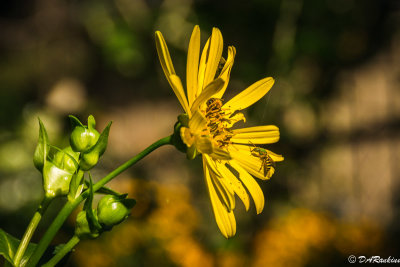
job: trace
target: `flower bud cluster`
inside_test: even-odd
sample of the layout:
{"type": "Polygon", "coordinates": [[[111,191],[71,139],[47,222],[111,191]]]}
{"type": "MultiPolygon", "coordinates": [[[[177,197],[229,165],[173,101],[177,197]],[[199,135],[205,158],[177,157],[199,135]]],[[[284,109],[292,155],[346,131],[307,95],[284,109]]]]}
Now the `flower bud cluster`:
{"type": "Polygon", "coordinates": [[[76,197],[76,192],[70,192],[72,187],[70,189],[71,180],[75,179],[73,189],[76,191],[84,187],[80,186],[83,182],[83,175],[82,171],[87,171],[96,166],[100,158],[106,150],[111,123],[110,122],[101,134],[95,129],[95,119],[91,114],[88,119],[88,125],[83,125],[75,116],[70,116],[71,121],[74,128],[70,136],[70,145],[62,149],[54,146],[50,145],[48,135],[43,123],[39,120],[39,140],[34,154],[33,161],[36,168],[42,173],[43,179],[43,187],[47,198],[52,198],[60,196],[70,195],[76,197]]]}
{"type": "Polygon", "coordinates": [[[135,200],[126,198],[126,195],[105,195],[99,202],[96,209],[92,209],[91,204],[87,206],[86,210],[81,211],[78,215],[76,221],[75,235],[76,235],[81,239],[92,239],[98,237],[102,232],[111,230],[113,226],[117,225],[123,221],[128,217],[130,213],[130,209],[136,204],[135,200]]]}

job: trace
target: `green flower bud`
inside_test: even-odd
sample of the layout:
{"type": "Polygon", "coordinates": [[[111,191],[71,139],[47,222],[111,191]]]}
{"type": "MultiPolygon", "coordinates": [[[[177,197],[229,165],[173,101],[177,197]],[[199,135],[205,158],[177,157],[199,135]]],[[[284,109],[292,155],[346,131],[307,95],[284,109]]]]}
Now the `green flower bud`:
{"type": "Polygon", "coordinates": [[[77,169],[78,166],[77,163],[79,160],[79,153],[72,150],[73,149],[69,146],[60,151],[59,151],[55,154],[53,159],[52,162],[57,166],[60,168],[65,170],[71,173],[74,173],[77,169]]]}
{"type": "Polygon", "coordinates": [[[99,158],[99,154],[95,151],[90,152],[92,153],[83,154],[81,159],[80,166],[82,170],[87,171],[94,167],[98,162],[99,158]]]}
{"type": "Polygon", "coordinates": [[[106,195],[99,201],[97,210],[98,220],[101,225],[106,229],[111,229],[115,225],[119,224],[128,217],[130,213],[130,209],[136,204],[135,200],[131,199],[125,199],[126,196],[122,196],[106,195]]]}
{"type": "Polygon", "coordinates": [[[81,158],[80,165],[81,169],[87,171],[94,167],[98,162],[99,158],[103,155],[107,147],[108,141],[109,131],[111,126],[111,122],[110,122],[100,135],[97,142],[89,151],[82,153],[81,158]]]}
{"type": "Polygon", "coordinates": [[[79,160],[79,153],[73,151],[70,146],[62,150],[58,150],[54,155],[53,160],[47,160],[44,165],[43,172],[43,179],[44,189],[47,197],[53,197],[67,195],[69,192],[70,183],[73,176],[79,166],[77,161],[79,160]]]}
{"type": "MultiPolygon", "coordinates": [[[[92,225],[91,227],[87,218],[87,214],[86,211],[82,211],[80,212],[79,212],[76,219],[75,234],[77,236],[81,239],[93,239],[98,237],[100,233],[92,225]]],[[[93,212],[94,215],[97,212],[93,212]]]]}
{"type": "Polygon", "coordinates": [[[81,126],[77,126],[72,132],[70,138],[70,143],[73,150],[79,152],[85,152],[91,149],[96,143],[97,142],[100,135],[98,131],[94,129],[90,129],[90,130],[86,128],[81,126]]]}
{"type": "Polygon", "coordinates": [[[47,197],[51,198],[53,197],[67,195],[69,191],[70,182],[73,175],[73,171],[72,173],[64,169],[60,168],[50,161],[46,161],[44,165],[43,172],[43,184],[46,196],[47,197]]]}

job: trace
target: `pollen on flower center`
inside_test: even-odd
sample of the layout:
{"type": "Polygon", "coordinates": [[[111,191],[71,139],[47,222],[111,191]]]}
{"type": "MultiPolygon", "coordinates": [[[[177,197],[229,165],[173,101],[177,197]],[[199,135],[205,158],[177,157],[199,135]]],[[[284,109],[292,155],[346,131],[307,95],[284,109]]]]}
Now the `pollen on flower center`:
{"type": "Polygon", "coordinates": [[[233,136],[233,133],[231,129],[232,121],[229,117],[233,114],[230,111],[222,108],[223,104],[221,99],[217,98],[210,98],[206,103],[206,107],[204,112],[203,112],[207,121],[207,127],[210,134],[214,140],[220,148],[224,148],[231,144],[230,140],[233,136]]]}

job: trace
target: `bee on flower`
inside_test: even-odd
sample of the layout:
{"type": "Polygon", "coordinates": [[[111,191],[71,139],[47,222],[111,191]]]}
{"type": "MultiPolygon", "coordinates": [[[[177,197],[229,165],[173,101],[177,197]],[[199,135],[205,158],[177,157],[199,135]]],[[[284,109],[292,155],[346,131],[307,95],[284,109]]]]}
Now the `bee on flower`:
{"type": "Polygon", "coordinates": [[[240,121],[247,121],[244,115],[240,111],[252,105],[260,99],[270,90],[274,83],[274,79],[270,77],[259,80],[225,103],[223,97],[228,85],[236,51],[233,46],[228,46],[228,53],[226,59],[222,57],[223,45],[223,39],[219,29],[214,28],[200,55],[200,27],[195,25],[190,39],[187,58],[186,83],[186,94],[180,78],[176,74],[165,40],[159,31],[155,32],[157,50],[162,68],[168,81],[179,101],[185,113],[178,117],[180,125],[179,131],[180,139],[184,143],[188,159],[194,159],[196,155],[201,154],[205,179],[217,224],[222,234],[227,238],[236,234],[236,223],[233,211],[235,207],[235,194],[239,197],[248,211],[250,204],[249,193],[254,201],[257,214],[261,213],[264,207],[264,195],[254,177],[264,180],[269,179],[275,171],[275,162],[283,161],[283,157],[257,145],[271,144],[279,141],[279,128],[273,125],[267,125],[236,129],[234,125],[240,121]]]}

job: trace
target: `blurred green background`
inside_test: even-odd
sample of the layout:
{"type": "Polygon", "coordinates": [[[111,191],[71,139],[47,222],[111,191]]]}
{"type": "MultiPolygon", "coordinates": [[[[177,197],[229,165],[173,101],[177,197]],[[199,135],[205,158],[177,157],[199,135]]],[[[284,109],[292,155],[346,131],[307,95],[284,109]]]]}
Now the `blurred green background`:
{"type": "MultiPolygon", "coordinates": [[[[97,240],[81,242],[68,259],[67,266],[337,266],[348,264],[347,258],[350,254],[400,258],[399,238],[400,168],[400,2],[379,0],[277,0],[235,1],[143,0],[85,1],[17,0],[0,3],[0,227],[20,238],[42,196],[41,177],[31,162],[38,135],[38,115],[43,120],[53,144],[67,145],[70,128],[67,115],[72,113],[84,121],[90,113],[98,120],[98,129],[102,130],[109,120],[113,120],[108,149],[93,174],[98,179],[154,141],[171,133],[180,107],[162,72],[154,44],[154,32],[159,29],[166,38],[178,76],[185,77],[187,45],[194,25],[200,24],[203,45],[214,26],[220,29],[224,38],[224,46],[235,45],[237,52],[228,92],[234,95],[261,78],[272,76],[277,82],[270,92],[254,106],[247,110],[248,125],[275,124],[281,128],[281,141],[267,148],[286,157],[271,180],[259,183],[266,195],[266,206],[262,214],[256,216],[254,207],[247,213],[240,203],[236,210],[238,228],[236,236],[227,240],[218,232],[204,183],[200,159],[188,162],[184,155],[171,147],[163,147],[113,181],[110,186],[139,201],[129,219],[97,240]]],[[[64,201],[58,199],[48,210],[33,239],[38,241],[64,201]]],[[[54,243],[66,242],[73,232],[75,212],[57,235],[54,243]]]]}

